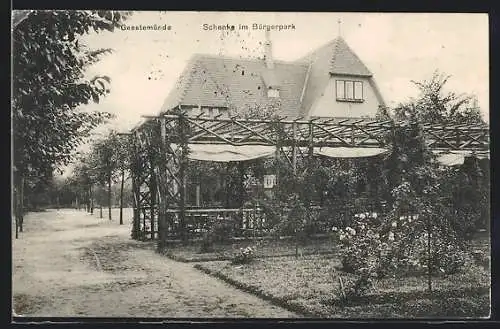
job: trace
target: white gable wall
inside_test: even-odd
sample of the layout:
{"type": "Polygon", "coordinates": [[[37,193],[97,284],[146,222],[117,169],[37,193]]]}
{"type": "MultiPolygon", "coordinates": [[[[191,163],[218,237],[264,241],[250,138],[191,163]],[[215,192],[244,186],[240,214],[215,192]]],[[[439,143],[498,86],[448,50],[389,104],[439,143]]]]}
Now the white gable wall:
{"type": "Polygon", "coordinates": [[[383,103],[374,87],[374,83],[372,79],[367,77],[358,77],[350,76],[332,75],[323,91],[314,102],[309,113],[309,117],[374,117],[379,106],[384,104],[383,103]],[[363,102],[359,102],[338,101],[336,97],[336,80],[344,80],[363,81],[363,102]]]}

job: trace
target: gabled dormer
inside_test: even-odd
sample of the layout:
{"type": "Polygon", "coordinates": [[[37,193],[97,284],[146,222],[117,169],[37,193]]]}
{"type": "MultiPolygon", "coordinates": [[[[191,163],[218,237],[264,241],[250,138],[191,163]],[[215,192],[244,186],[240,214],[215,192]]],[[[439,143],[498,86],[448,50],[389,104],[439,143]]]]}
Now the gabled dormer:
{"type": "Polygon", "coordinates": [[[303,58],[298,62],[309,62],[311,67],[309,75],[304,87],[304,95],[301,106],[301,113],[307,117],[359,117],[374,116],[379,106],[384,106],[384,102],[374,80],[371,72],[341,36],[303,58]]]}

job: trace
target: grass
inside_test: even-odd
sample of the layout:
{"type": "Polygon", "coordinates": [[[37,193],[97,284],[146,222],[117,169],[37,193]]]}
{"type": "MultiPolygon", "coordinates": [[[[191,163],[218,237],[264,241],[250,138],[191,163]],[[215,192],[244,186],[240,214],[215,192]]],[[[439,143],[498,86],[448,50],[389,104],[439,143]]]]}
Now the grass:
{"type": "MultiPolygon", "coordinates": [[[[165,253],[167,256],[178,261],[187,262],[197,262],[231,260],[240,248],[257,245],[255,257],[258,258],[278,257],[295,255],[295,243],[293,239],[289,239],[269,240],[239,240],[224,244],[215,244],[212,252],[201,252],[201,248],[200,243],[187,245],[172,245],[168,247],[165,253]]],[[[337,251],[331,240],[326,237],[321,239],[315,239],[305,244],[303,243],[299,245],[299,255],[305,255],[331,254],[337,251]]]]}
{"type": "Polygon", "coordinates": [[[433,291],[430,295],[427,290],[427,277],[384,278],[376,281],[372,290],[365,297],[340,304],[340,276],[344,282],[355,278],[354,275],[340,271],[340,261],[334,255],[326,256],[315,255],[298,258],[292,257],[260,258],[250,264],[238,266],[231,265],[229,261],[215,261],[196,264],[197,268],[217,277],[243,290],[253,293],[278,305],[307,316],[335,318],[450,318],[476,318],[489,316],[490,304],[489,290],[490,274],[485,268],[474,264],[463,273],[450,276],[433,278],[433,291]]]}

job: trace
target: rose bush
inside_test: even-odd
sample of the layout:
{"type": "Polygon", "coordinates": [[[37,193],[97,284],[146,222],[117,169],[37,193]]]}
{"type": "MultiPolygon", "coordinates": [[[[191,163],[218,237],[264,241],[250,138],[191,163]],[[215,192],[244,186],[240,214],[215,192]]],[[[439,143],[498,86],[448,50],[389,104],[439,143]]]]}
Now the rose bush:
{"type": "Polygon", "coordinates": [[[249,264],[250,263],[254,260],[255,256],[255,252],[254,248],[250,247],[245,247],[247,248],[240,248],[239,252],[236,254],[232,261],[232,264],[235,265],[249,264]]]}
{"type": "Polygon", "coordinates": [[[420,215],[398,216],[391,215],[381,218],[375,213],[356,214],[349,226],[340,229],[335,227],[332,228],[336,240],[340,245],[341,262],[343,271],[356,274],[358,279],[346,283],[343,295],[352,297],[359,296],[366,293],[373,283],[374,279],[389,276],[397,276],[420,275],[428,273],[428,265],[433,276],[454,274],[460,271],[469,260],[467,249],[459,242],[457,237],[448,231],[440,230],[437,226],[433,226],[434,230],[431,234],[429,251],[428,224],[420,215]]]}

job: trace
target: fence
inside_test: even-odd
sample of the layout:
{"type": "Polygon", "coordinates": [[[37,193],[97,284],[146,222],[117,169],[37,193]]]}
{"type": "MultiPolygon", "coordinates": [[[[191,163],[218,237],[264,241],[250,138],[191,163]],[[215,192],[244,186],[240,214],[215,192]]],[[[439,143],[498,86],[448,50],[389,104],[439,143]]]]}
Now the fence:
{"type": "MultiPolygon", "coordinates": [[[[274,213],[265,207],[258,205],[254,207],[238,208],[191,208],[185,209],[184,230],[189,240],[198,240],[212,230],[217,229],[223,231],[232,238],[255,238],[269,235],[274,231],[278,234],[285,235],[293,234],[294,227],[287,228],[287,222],[291,222],[290,216],[291,208],[284,206],[277,209],[279,213],[274,213]],[[278,221],[285,224],[276,232],[275,228],[278,221]]],[[[356,202],[346,203],[336,206],[324,206],[314,205],[309,208],[309,220],[306,224],[305,230],[312,234],[324,234],[330,232],[333,226],[347,226],[357,213],[376,213],[381,215],[387,212],[385,203],[357,199],[356,202]]],[[[179,209],[168,209],[165,231],[167,240],[180,240],[181,225],[179,209]]],[[[156,229],[152,236],[150,221],[142,221],[141,226],[142,238],[155,238],[159,235],[156,229]]],[[[158,228],[157,221],[154,221],[154,229],[158,228]]]]}

